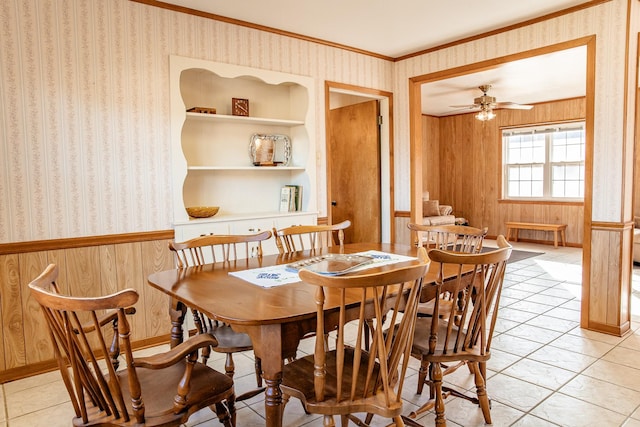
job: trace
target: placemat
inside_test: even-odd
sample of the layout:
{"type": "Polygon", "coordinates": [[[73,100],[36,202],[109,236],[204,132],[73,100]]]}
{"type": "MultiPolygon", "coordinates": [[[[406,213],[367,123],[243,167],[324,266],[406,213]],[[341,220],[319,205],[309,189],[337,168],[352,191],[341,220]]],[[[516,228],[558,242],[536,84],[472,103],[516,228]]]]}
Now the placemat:
{"type": "MultiPolygon", "coordinates": [[[[269,288],[299,282],[298,272],[287,269],[287,264],[264,267],[253,269],[231,272],[227,273],[255,285],[265,288],[269,288]]],[[[415,257],[411,257],[378,251],[370,250],[371,251],[360,252],[356,255],[363,255],[373,257],[373,262],[360,266],[350,271],[352,272],[410,260],[415,259],[415,257]]]]}

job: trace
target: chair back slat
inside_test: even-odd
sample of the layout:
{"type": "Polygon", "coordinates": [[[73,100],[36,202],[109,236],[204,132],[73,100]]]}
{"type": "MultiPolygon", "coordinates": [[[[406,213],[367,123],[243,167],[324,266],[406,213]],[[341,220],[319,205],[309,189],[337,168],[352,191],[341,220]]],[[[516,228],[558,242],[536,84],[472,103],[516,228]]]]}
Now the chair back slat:
{"type": "MultiPolygon", "coordinates": [[[[39,304],[47,324],[56,359],[75,412],[86,424],[89,420],[87,400],[94,406],[118,419],[122,418],[125,422],[129,422],[129,415],[116,373],[117,361],[107,359],[110,354],[104,332],[105,326],[100,323],[100,312],[116,310],[118,314],[118,324],[119,338],[124,344],[124,352],[128,367],[133,365],[128,333],[122,333],[129,328],[124,309],[133,306],[138,299],[136,290],[129,289],[104,297],[71,297],[59,294],[56,282],[59,268],[52,264],[47,267],[40,276],[29,284],[31,294],[39,304]],[[98,363],[102,356],[107,358],[106,363],[98,363]],[[88,322],[81,321],[87,317],[91,320],[88,322]]],[[[133,376],[129,375],[131,395],[141,401],[139,384],[130,381],[133,376]]],[[[144,423],[144,408],[142,404],[136,414],[136,422],[144,423]]]]}
{"type": "Polygon", "coordinates": [[[259,233],[246,235],[207,235],[198,237],[182,242],[170,241],[169,246],[170,250],[175,253],[177,267],[182,268],[216,262],[230,262],[243,259],[248,259],[251,255],[262,256],[262,241],[269,239],[272,232],[267,230],[259,233]]]}
{"type": "Polygon", "coordinates": [[[348,219],[340,223],[328,225],[297,225],[280,229],[273,229],[273,233],[280,254],[290,253],[295,251],[321,249],[336,245],[343,247],[344,243],[344,230],[352,224],[348,219]]]}
{"type": "Polygon", "coordinates": [[[480,253],[484,239],[488,231],[487,226],[482,229],[468,226],[456,225],[429,226],[415,223],[408,223],[408,228],[416,233],[416,242],[417,246],[467,253],[480,253]]]}
{"type": "Polygon", "coordinates": [[[376,394],[381,396],[377,400],[385,403],[387,407],[400,402],[405,373],[409,360],[415,324],[417,305],[422,287],[422,279],[430,262],[424,248],[419,248],[420,263],[373,273],[365,273],[341,276],[329,276],[315,273],[304,269],[300,271],[300,280],[318,287],[316,294],[317,318],[317,333],[314,355],[314,386],[316,401],[324,401],[327,395],[332,395],[338,404],[356,404],[376,394]],[[330,333],[326,316],[337,316],[335,366],[327,366],[327,350],[323,336],[320,332],[330,333]],[[363,337],[366,328],[370,328],[372,342],[367,352],[363,337]]]}

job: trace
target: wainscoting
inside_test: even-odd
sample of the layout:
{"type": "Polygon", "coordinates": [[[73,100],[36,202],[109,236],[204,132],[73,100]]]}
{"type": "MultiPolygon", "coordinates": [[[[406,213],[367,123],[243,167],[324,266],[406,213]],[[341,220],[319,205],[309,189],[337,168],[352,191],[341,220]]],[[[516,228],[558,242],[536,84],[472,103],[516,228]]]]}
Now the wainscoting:
{"type": "Polygon", "coordinates": [[[133,346],[139,348],[169,341],[170,323],[168,313],[168,297],[147,285],[147,276],[153,272],[173,268],[174,261],[167,247],[168,241],[173,238],[173,230],[164,231],[6,244],[0,245],[0,317],[2,321],[0,332],[0,383],[57,368],[52,353],[47,329],[39,307],[30,295],[27,284],[49,264],[54,263],[60,266],[59,284],[62,290],[76,296],[98,296],[131,287],[140,293],[140,298],[136,306],[137,314],[131,317],[133,346]]]}

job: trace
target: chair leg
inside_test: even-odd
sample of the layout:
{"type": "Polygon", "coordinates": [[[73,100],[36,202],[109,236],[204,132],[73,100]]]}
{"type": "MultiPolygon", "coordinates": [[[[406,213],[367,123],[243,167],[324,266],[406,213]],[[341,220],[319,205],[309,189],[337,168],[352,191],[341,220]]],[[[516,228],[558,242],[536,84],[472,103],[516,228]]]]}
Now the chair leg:
{"type": "Polygon", "coordinates": [[[325,415],[323,419],[323,426],[326,427],[335,427],[335,422],[332,415],[325,415]]]}
{"type": "Polygon", "coordinates": [[[435,425],[437,427],[446,427],[446,420],[444,416],[444,412],[445,410],[443,393],[442,386],[443,377],[442,376],[442,371],[440,363],[433,363],[431,370],[432,380],[435,390],[435,414],[436,412],[435,425]]]}
{"type": "MultiPolygon", "coordinates": [[[[491,424],[490,406],[490,402],[486,391],[485,382],[485,378],[482,373],[484,367],[478,366],[478,363],[474,363],[475,379],[476,389],[479,402],[486,423],[491,424]]],[[[484,369],[486,372],[486,363],[484,369]]]]}
{"type": "Polygon", "coordinates": [[[417,388],[417,394],[422,394],[423,388],[430,370],[430,363],[423,360],[422,359],[421,364],[419,371],[418,383],[417,388]]]}
{"type": "Polygon", "coordinates": [[[228,353],[226,354],[225,365],[225,372],[228,377],[232,379],[233,379],[235,370],[235,367],[233,359],[232,353],[228,353]]]}
{"type": "Polygon", "coordinates": [[[256,375],[257,387],[261,388],[263,386],[262,375],[261,363],[261,359],[257,357],[256,358],[254,354],[255,364],[255,371],[256,375]]]}
{"type": "Polygon", "coordinates": [[[227,427],[236,427],[236,422],[235,399],[233,395],[226,402],[226,407],[223,403],[219,402],[214,405],[210,408],[216,413],[220,423],[227,427]]]}
{"type": "Polygon", "coordinates": [[[169,313],[171,321],[171,330],[170,337],[171,335],[170,344],[171,348],[172,348],[183,342],[183,325],[186,314],[187,308],[184,304],[172,298],[170,301],[169,313]]]}
{"type": "MultiPolygon", "coordinates": [[[[206,320],[204,320],[201,314],[196,309],[192,309],[192,313],[197,332],[199,334],[204,333],[206,328],[206,320]]],[[[202,348],[202,364],[206,365],[210,356],[211,350],[209,346],[202,348]]]]}

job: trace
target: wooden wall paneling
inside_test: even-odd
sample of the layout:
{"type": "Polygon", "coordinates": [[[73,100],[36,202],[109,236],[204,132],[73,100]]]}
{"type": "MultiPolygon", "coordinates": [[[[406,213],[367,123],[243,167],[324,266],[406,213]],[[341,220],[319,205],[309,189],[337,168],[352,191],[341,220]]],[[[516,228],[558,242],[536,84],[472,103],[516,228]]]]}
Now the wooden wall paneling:
{"type": "MultiPolygon", "coordinates": [[[[498,110],[496,119],[485,123],[475,120],[473,113],[439,118],[440,148],[440,198],[453,206],[455,215],[465,217],[473,226],[489,226],[489,234],[495,236],[506,232],[504,221],[523,221],[556,222],[571,224],[567,231],[567,240],[578,244],[582,243],[582,230],[583,206],[567,206],[544,203],[499,203],[502,192],[502,145],[500,135],[500,128],[505,127],[538,124],[567,120],[583,119],[585,115],[585,99],[577,98],[536,105],[532,110],[498,110]]],[[[525,240],[550,241],[550,236],[544,232],[522,231],[521,235],[525,240]]]]}
{"type": "MultiPolygon", "coordinates": [[[[634,142],[634,165],[633,208],[633,216],[640,216],[640,137],[637,136],[640,135],[640,108],[636,108],[636,136],[634,142]]],[[[640,106],[640,89],[636,89],[636,105],[640,106]]]]}
{"type": "Polygon", "coordinates": [[[456,171],[450,174],[454,177],[452,192],[454,212],[461,211],[457,216],[469,217],[470,215],[478,213],[475,208],[475,204],[478,193],[477,180],[475,165],[480,145],[480,141],[477,134],[474,130],[477,120],[471,121],[461,116],[457,116],[456,126],[463,131],[450,140],[453,145],[453,156],[454,160],[459,166],[456,171]]]}
{"type": "Polygon", "coordinates": [[[117,280],[117,286],[119,290],[130,288],[135,289],[139,294],[139,299],[136,305],[136,314],[129,318],[132,330],[131,338],[135,341],[146,338],[146,315],[147,307],[145,306],[144,293],[147,282],[142,282],[142,259],[141,246],[139,242],[114,245],[115,249],[115,253],[117,280]]]}
{"type": "MultiPolygon", "coordinates": [[[[5,295],[4,286],[8,282],[7,277],[11,277],[7,274],[5,266],[9,258],[9,256],[0,255],[0,321],[3,320],[3,306],[4,300],[3,295],[5,295]]],[[[4,340],[4,329],[2,326],[0,329],[0,371],[5,370],[4,340]]],[[[11,265],[11,261],[7,264],[11,265]]]]}
{"type": "MultiPolygon", "coordinates": [[[[65,271],[66,275],[65,280],[67,284],[67,294],[76,297],[94,297],[103,295],[102,286],[102,268],[101,251],[99,246],[91,246],[87,247],[73,248],[65,250],[66,266],[65,271]]],[[[79,313],[79,319],[83,322],[90,322],[91,318],[88,313],[79,313]]],[[[97,346],[98,343],[95,337],[90,337],[92,346],[97,346]]]]}
{"type": "Polygon", "coordinates": [[[473,181],[477,184],[474,189],[473,198],[474,202],[473,211],[477,213],[472,224],[479,227],[486,226],[490,226],[494,231],[497,230],[495,223],[491,224],[497,218],[494,214],[497,204],[496,202],[500,196],[501,164],[501,145],[498,135],[498,129],[495,121],[481,122],[474,118],[473,122],[477,131],[475,132],[477,140],[474,152],[474,169],[473,173],[476,179],[473,181]]]}
{"type": "MultiPolygon", "coordinates": [[[[600,285],[607,282],[607,273],[608,267],[605,267],[607,263],[611,261],[609,252],[603,254],[593,254],[591,265],[591,284],[599,284],[596,286],[590,286],[588,299],[589,307],[588,311],[590,315],[591,320],[602,324],[606,324],[607,291],[606,286],[600,285]]],[[[608,247],[605,241],[608,241],[609,236],[609,232],[600,230],[593,230],[591,239],[592,243],[591,248],[601,248],[608,247]]]]}
{"type": "Polygon", "coordinates": [[[173,260],[167,248],[167,238],[108,244],[97,244],[88,241],[86,246],[73,246],[62,249],[20,251],[0,255],[0,316],[2,323],[0,330],[0,377],[4,382],[51,369],[54,364],[48,333],[39,307],[31,297],[27,284],[41,273],[48,264],[53,263],[59,266],[58,284],[62,293],[77,296],[95,296],[109,294],[130,286],[140,293],[141,297],[136,307],[138,314],[132,317],[132,322],[139,322],[134,340],[134,346],[142,346],[164,342],[170,328],[167,311],[168,301],[164,295],[148,286],[146,279],[151,272],[173,268],[173,260]]]}
{"type": "Polygon", "coordinates": [[[142,262],[142,277],[140,278],[143,285],[144,292],[143,292],[146,320],[146,337],[153,337],[163,335],[170,333],[171,326],[168,312],[169,304],[169,299],[167,295],[153,288],[147,284],[147,277],[154,272],[175,268],[173,255],[168,248],[168,241],[159,241],[141,242],[142,262]]]}
{"type": "Polygon", "coordinates": [[[440,200],[440,163],[439,156],[440,148],[439,125],[439,119],[432,116],[423,116],[423,142],[422,146],[423,152],[423,191],[429,191],[431,200],[440,200]]]}
{"type": "Polygon", "coordinates": [[[74,248],[66,250],[66,281],[68,285],[68,293],[73,296],[78,297],[89,297],[100,296],[102,293],[102,287],[101,260],[100,258],[101,254],[100,247],[96,246],[92,247],[74,248]]]}
{"type": "Polygon", "coordinates": [[[13,328],[21,326],[14,323],[13,319],[16,314],[12,307],[16,301],[15,297],[20,295],[19,277],[19,261],[17,255],[4,255],[0,257],[0,317],[2,320],[2,327],[0,330],[0,368],[3,370],[15,364],[16,357],[9,352],[13,352],[13,345],[22,330],[13,328]]]}
{"type": "Polygon", "coordinates": [[[395,242],[398,244],[409,245],[413,244],[410,231],[407,227],[408,223],[410,222],[411,218],[407,217],[395,217],[396,227],[396,238],[395,242]]]}
{"type": "Polygon", "coordinates": [[[618,282],[622,288],[618,294],[622,299],[617,307],[611,308],[611,313],[616,313],[620,318],[616,325],[623,323],[619,320],[630,319],[631,315],[632,276],[633,263],[632,259],[633,247],[633,222],[626,225],[621,233],[621,252],[617,258],[620,274],[623,278],[618,282]]]}
{"type": "Polygon", "coordinates": [[[25,345],[25,360],[20,364],[31,364],[54,358],[54,355],[46,323],[38,303],[31,296],[27,285],[41,273],[50,263],[47,251],[19,254],[20,274],[21,301],[23,310],[23,333],[25,345]]]}
{"type": "MultiPolygon", "coordinates": [[[[98,246],[100,263],[100,278],[95,291],[95,296],[102,296],[112,294],[120,290],[118,283],[117,271],[118,261],[116,255],[115,244],[110,244],[98,246]]],[[[109,328],[104,328],[103,332],[108,343],[112,339],[114,331],[109,328]]]]}
{"type": "MultiPolygon", "coordinates": [[[[610,229],[607,234],[609,243],[607,247],[609,248],[608,257],[609,267],[606,282],[610,284],[615,283],[622,284],[621,275],[622,237],[621,233],[612,232],[610,229]]],[[[620,325],[620,312],[623,305],[620,300],[622,294],[620,290],[616,292],[607,292],[607,287],[601,286],[606,291],[606,300],[604,323],[608,325],[620,325]]]]}
{"type": "Polygon", "coordinates": [[[604,253],[592,253],[590,268],[591,268],[591,279],[586,295],[582,295],[589,307],[589,316],[587,328],[603,331],[617,335],[621,335],[630,328],[630,323],[630,280],[623,280],[625,275],[629,276],[631,262],[629,258],[631,253],[632,235],[631,224],[622,227],[618,224],[594,224],[591,234],[592,248],[605,248],[604,253]],[[618,283],[627,288],[614,290],[602,285],[604,283],[618,283]]]}
{"type": "MultiPolygon", "coordinates": [[[[67,271],[66,267],[67,263],[65,250],[60,249],[60,250],[46,250],[47,258],[47,265],[52,264],[56,264],[59,270],[58,275],[57,284],[59,289],[61,293],[66,294],[70,294],[70,290],[69,283],[67,279],[67,271]]],[[[32,277],[27,277],[22,280],[24,283],[28,283],[37,276],[32,277]]]]}
{"type": "Polygon", "coordinates": [[[455,198],[455,185],[458,179],[455,167],[457,165],[456,152],[456,142],[452,135],[454,135],[455,123],[453,119],[445,118],[441,118],[439,131],[440,137],[440,170],[442,175],[440,179],[439,199],[441,203],[452,205],[455,215],[459,215],[462,207],[457,205],[455,198]]]}
{"type": "Polygon", "coordinates": [[[106,295],[114,293],[121,290],[118,285],[118,278],[117,274],[118,266],[118,261],[116,257],[116,245],[104,245],[99,247],[100,257],[100,281],[99,286],[95,291],[101,295],[106,295]]]}

